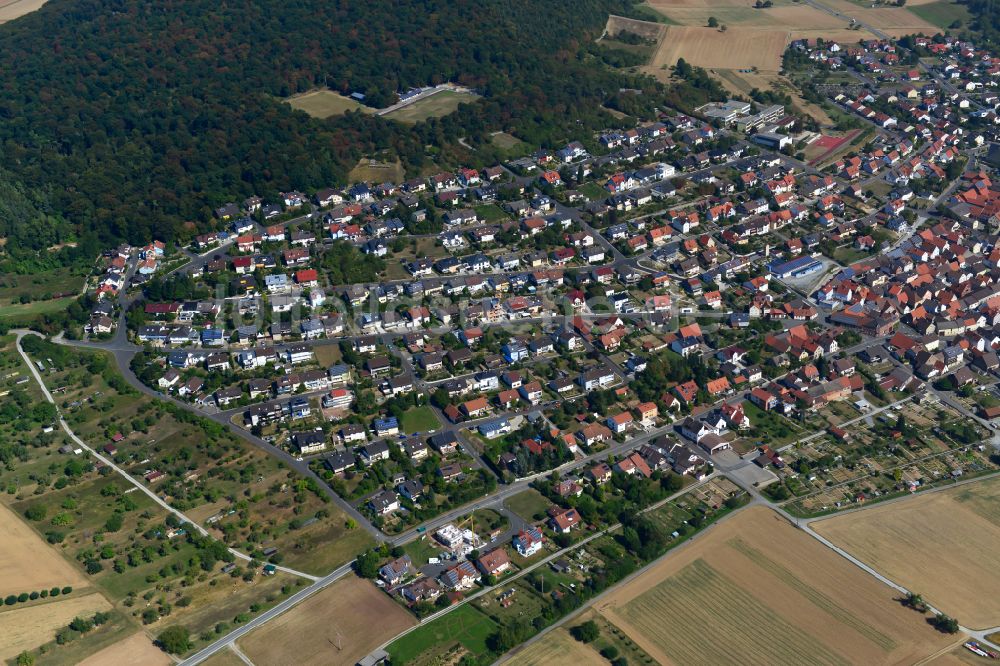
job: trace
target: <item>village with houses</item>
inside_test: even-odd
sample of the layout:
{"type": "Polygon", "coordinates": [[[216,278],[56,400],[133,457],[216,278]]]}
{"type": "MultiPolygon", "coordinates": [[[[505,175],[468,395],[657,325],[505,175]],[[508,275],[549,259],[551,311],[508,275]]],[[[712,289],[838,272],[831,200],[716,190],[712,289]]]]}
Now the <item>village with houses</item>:
{"type": "MultiPolygon", "coordinates": [[[[259,448],[326,483],[342,509],[380,542],[357,557],[355,569],[423,623],[467,603],[499,623],[513,611],[539,617],[561,616],[612,582],[616,555],[644,564],[712,521],[750,502],[774,506],[802,519],[831,514],[997,472],[1000,418],[1000,184],[1000,57],[970,43],[942,36],[840,43],[794,40],[797,63],[845,76],[821,90],[859,129],[829,137],[784,104],[728,99],[685,114],[669,108],[637,126],[609,128],[556,147],[536,147],[496,165],[445,170],[399,182],[370,182],[226,202],[214,211],[216,229],[177,247],[160,242],[105,251],[89,283],[95,305],[86,324],[64,343],[111,353],[134,388],[232,430],[259,448]],[[622,529],[634,531],[642,544],[608,536],[622,529]]],[[[102,451],[120,464],[133,455],[112,440],[102,451]]]]}

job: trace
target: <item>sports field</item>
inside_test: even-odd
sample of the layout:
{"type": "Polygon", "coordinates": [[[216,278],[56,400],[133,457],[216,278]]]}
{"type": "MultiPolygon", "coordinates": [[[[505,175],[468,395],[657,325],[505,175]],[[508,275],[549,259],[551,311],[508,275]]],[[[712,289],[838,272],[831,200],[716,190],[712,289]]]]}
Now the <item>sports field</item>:
{"type": "Polygon", "coordinates": [[[954,642],[931,629],[921,616],[894,601],[894,592],[767,509],[753,507],[716,526],[621,587],[597,604],[597,609],[660,663],[762,664],[871,664],[914,663],[954,642]]]}
{"type": "Polygon", "coordinates": [[[351,576],[335,583],[319,593],[239,640],[240,648],[256,666],[283,665],[288,663],[289,655],[294,654],[296,664],[354,664],[384,642],[416,622],[411,615],[368,581],[351,576]]]}
{"type": "Polygon", "coordinates": [[[405,106],[387,113],[383,117],[405,123],[417,123],[433,117],[441,117],[454,112],[461,103],[472,103],[479,98],[474,94],[452,90],[441,90],[405,106]]]}
{"type": "Polygon", "coordinates": [[[14,606],[0,612],[0,659],[11,659],[23,651],[36,648],[54,639],[56,632],[64,628],[77,616],[90,616],[99,611],[107,611],[111,609],[110,603],[100,594],[72,596],[57,601],[24,608],[14,606]]]}
{"type": "Polygon", "coordinates": [[[61,556],[7,506],[0,504],[0,528],[4,536],[4,544],[0,551],[0,597],[58,587],[71,586],[78,588],[89,584],[84,575],[61,556]]]}
{"type": "Polygon", "coordinates": [[[366,113],[373,113],[374,109],[366,106],[353,99],[327,89],[320,89],[292,96],[284,100],[293,108],[304,111],[315,118],[325,118],[337,115],[341,115],[349,111],[357,110],[366,113]]]}
{"type": "Polygon", "coordinates": [[[917,496],[898,502],[815,522],[811,526],[819,533],[892,580],[921,595],[930,603],[969,627],[984,628],[1000,625],[1000,480],[991,479],[950,490],[917,496]]]}

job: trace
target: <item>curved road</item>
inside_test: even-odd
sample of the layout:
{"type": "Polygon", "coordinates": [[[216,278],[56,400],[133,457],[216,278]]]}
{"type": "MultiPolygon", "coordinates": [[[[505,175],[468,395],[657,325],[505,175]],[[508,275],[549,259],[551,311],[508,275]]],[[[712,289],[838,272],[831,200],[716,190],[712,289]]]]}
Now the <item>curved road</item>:
{"type": "MultiPolygon", "coordinates": [[[[14,331],[16,335],[16,347],[48,401],[56,406],[60,426],[74,442],[102,463],[115,471],[137,489],[146,495],[158,505],[175,516],[181,521],[190,525],[203,536],[209,536],[208,532],[200,525],[170,505],[156,494],[109,458],[96,451],[74,433],[63,417],[54,399],[43,381],[34,364],[22,347],[21,341],[25,335],[41,335],[33,331],[19,329],[14,331]]],[[[278,570],[315,581],[320,579],[315,576],[282,566],[276,566],[278,570]]],[[[232,548],[228,550],[236,557],[245,561],[251,561],[251,557],[232,548]]]]}

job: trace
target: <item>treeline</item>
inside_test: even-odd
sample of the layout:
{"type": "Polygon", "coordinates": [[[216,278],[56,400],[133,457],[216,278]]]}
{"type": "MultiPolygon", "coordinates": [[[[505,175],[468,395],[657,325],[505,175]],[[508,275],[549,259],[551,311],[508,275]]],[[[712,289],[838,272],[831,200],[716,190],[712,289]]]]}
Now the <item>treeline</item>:
{"type": "Polygon", "coordinates": [[[582,48],[599,33],[609,13],[628,14],[631,0],[508,0],[491,4],[462,0],[321,2],[317,0],[216,2],[212,0],[64,0],[0,27],[0,143],[0,236],[16,237],[22,250],[39,250],[77,230],[106,244],[122,239],[137,245],[154,237],[169,241],[198,233],[219,203],[254,193],[271,198],[280,190],[316,188],[343,181],[358,157],[385,149],[400,155],[410,170],[423,166],[426,144],[438,147],[447,161],[461,136],[476,147],[489,145],[489,131],[508,128],[530,143],[552,145],[609,121],[600,104],[621,87],[642,89],[641,108],[653,109],[660,86],[586,63],[582,48]],[[361,91],[373,107],[393,102],[397,90],[451,80],[478,89],[486,98],[447,117],[412,128],[359,112],[322,122],[292,110],[277,98],[323,85],[344,93],[361,91]]]}

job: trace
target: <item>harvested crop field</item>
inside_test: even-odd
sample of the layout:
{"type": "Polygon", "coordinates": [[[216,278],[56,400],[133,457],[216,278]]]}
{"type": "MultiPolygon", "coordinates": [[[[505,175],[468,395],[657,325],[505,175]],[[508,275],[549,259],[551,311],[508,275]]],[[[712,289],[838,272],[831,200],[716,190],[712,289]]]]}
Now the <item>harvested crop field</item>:
{"type": "Polygon", "coordinates": [[[334,584],[238,641],[240,648],[256,666],[287,665],[290,654],[294,654],[296,664],[353,664],[383,643],[415,623],[411,615],[368,581],[350,576],[334,584]]]}
{"type": "Polygon", "coordinates": [[[946,491],[917,496],[906,500],[816,522],[811,526],[819,533],[892,580],[915,592],[922,594],[927,601],[971,628],[1000,626],[1000,479],[991,479],[946,491]]]}
{"type": "Polygon", "coordinates": [[[661,70],[664,65],[673,66],[680,57],[693,65],[708,68],[741,69],[756,68],[771,71],[779,71],[788,33],[781,31],[731,28],[726,32],[711,28],[680,26],[667,26],[664,37],[653,56],[650,65],[653,71],[661,70]]]}
{"type": "Polygon", "coordinates": [[[40,8],[48,0],[0,0],[0,23],[7,22],[34,11],[40,8]]]}
{"type": "Polygon", "coordinates": [[[85,586],[88,582],[84,575],[62,557],[8,507],[0,503],[0,523],[5,539],[4,549],[0,549],[0,597],[51,588],[55,586],[85,586]]]}
{"type": "Polygon", "coordinates": [[[166,653],[155,646],[150,638],[142,632],[138,632],[101,650],[80,662],[77,666],[104,666],[110,664],[117,666],[167,666],[173,663],[166,653]]]}
{"type": "Polygon", "coordinates": [[[353,99],[327,89],[311,91],[290,97],[283,100],[296,109],[301,110],[316,118],[326,118],[337,115],[342,115],[348,111],[357,110],[366,113],[373,113],[374,109],[366,106],[353,99]]]}
{"type": "Polygon", "coordinates": [[[752,507],[717,525],[663,559],[598,603],[596,609],[620,628],[643,649],[660,663],[817,664],[869,664],[912,663],[935,653],[955,641],[932,630],[921,616],[894,601],[895,593],[770,510],[752,507]]]}
{"type": "Polygon", "coordinates": [[[68,625],[75,617],[91,615],[98,611],[106,611],[112,609],[110,604],[101,594],[89,594],[24,608],[17,607],[0,612],[0,659],[10,659],[25,650],[30,650],[53,640],[57,631],[68,625]]]}
{"type": "Polygon", "coordinates": [[[905,8],[881,6],[879,7],[861,6],[850,0],[821,0],[823,5],[865,24],[884,31],[894,36],[901,36],[917,32],[923,32],[930,35],[940,31],[937,26],[919,17],[905,8]]]}
{"type": "Polygon", "coordinates": [[[751,0],[738,3],[711,3],[695,6],[688,4],[680,5],[669,1],[653,0],[650,4],[654,9],[680,25],[691,26],[706,26],[710,17],[714,17],[720,24],[727,24],[730,30],[735,27],[746,28],[753,27],[774,30],[806,29],[819,31],[847,27],[847,21],[831,15],[806,4],[796,4],[778,5],[768,9],[755,9],[751,0]]]}
{"type": "Polygon", "coordinates": [[[602,663],[603,659],[598,652],[589,646],[574,639],[566,628],[559,628],[548,633],[543,640],[537,641],[526,649],[514,655],[506,662],[512,666],[582,666],[588,664],[602,663]]]}

